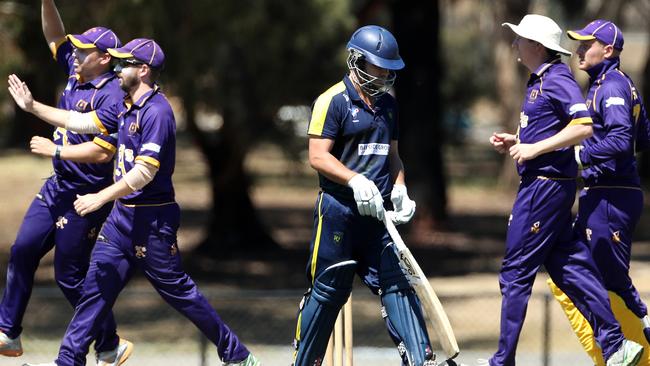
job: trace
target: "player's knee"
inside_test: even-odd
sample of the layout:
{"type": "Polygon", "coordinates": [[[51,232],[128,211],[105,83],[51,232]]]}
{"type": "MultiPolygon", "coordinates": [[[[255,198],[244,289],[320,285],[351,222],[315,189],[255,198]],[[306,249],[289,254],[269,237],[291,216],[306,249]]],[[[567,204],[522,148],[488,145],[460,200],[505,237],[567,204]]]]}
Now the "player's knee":
{"type": "Polygon", "coordinates": [[[352,289],[352,284],[355,273],[356,261],[345,261],[328,267],[316,277],[313,286],[303,299],[301,303],[299,321],[295,341],[296,355],[294,365],[299,366],[313,365],[316,360],[321,360],[325,352],[330,333],[340,309],[347,300],[352,289]]]}
{"type": "Polygon", "coordinates": [[[379,282],[382,294],[397,292],[402,290],[411,289],[410,285],[399,263],[399,259],[394,249],[394,244],[390,244],[383,249],[381,254],[380,261],[379,282]]]}

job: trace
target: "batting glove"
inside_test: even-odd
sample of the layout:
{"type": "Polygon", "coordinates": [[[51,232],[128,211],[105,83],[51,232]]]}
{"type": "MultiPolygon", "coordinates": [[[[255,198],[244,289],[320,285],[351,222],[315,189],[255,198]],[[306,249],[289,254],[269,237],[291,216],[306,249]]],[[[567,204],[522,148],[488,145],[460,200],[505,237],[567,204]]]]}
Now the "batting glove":
{"type": "Polygon", "coordinates": [[[393,204],[394,208],[394,214],[391,215],[391,219],[395,225],[398,225],[406,223],[410,221],[414,215],[416,207],[416,203],[408,197],[406,185],[396,184],[393,187],[391,194],[391,200],[393,204]]]}
{"type": "Polygon", "coordinates": [[[357,174],[350,179],[347,184],[353,190],[356,203],[360,214],[364,216],[372,216],[383,222],[384,214],[383,199],[379,191],[374,183],[361,174],[357,174]]]}

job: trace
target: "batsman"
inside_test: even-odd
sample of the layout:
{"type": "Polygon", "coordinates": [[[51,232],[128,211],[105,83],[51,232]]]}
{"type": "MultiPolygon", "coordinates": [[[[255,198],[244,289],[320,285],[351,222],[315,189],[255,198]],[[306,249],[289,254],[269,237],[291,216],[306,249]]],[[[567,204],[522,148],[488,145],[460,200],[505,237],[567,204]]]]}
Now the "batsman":
{"type": "Polygon", "coordinates": [[[339,82],[320,95],[315,102],[308,130],[310,165],[318,172],[320,188],[314,211],[314,232],[311,243],[307,274],[310,286],[301,303],[296,327],[294,366],[320,365],[338,312],[350,294],[355,272],[373,293],[380,296],[383,314],[390,336],[397,346],[403,365],[434,365],[434,359],[419,302],[400,267],[393,244],[382,222],[385,214],[384,205],[395,210],[390,217],[396,225],[410,221],[415,211],[415,202],[408,197],[404,175],[404,168],[398,152],[398,108],[394,97],[387,93],[396,80],[396,71],[404,67],[395,37],[383,27],[368,25],[355,31],[347,45],[349,73],[339,82]]]}

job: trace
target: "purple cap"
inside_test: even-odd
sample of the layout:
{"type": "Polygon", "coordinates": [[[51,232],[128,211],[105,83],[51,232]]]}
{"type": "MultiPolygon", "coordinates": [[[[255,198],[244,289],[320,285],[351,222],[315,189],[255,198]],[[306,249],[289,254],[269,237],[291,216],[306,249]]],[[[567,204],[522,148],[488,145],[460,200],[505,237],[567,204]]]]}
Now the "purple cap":
{"type": "Polygon", "coordinates": [[[580,41],[596,39],[607,45],[612,45],[615,49],[619,50],[623,49],[624,40],[623,35],[619,28],[612,22],[605,20],[599,19],[591,22],[581,30],[570,31],[566,32],[569,38],[580,41]]]}
{"type": "Polygon", "coordinates": [[[133,58],[148,65],[152,68],[157,69],[163,66],[165,57],[163,52],[159,45],[152,39],[140,38],[132,40],[122,47],[118,48],[112,48],[108,49],[108,53],[113,57],[122,59],[133,58]]]}
{"type": "Polygon", "coordinates": [[[81,34],[73,35],[69,34],[66,36],[75,47],[83,49],[95,48],[95,47],[104,52],[109,48],[121,47],[121,42],[115,33],[110,29],[103,27],[93,27],[81,34]]]}

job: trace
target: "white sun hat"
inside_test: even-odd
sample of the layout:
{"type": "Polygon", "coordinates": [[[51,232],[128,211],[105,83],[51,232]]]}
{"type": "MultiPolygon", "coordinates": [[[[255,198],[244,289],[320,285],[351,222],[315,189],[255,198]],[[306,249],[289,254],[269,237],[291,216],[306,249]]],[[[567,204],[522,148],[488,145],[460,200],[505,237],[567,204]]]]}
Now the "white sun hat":
{"type": "Polygon", "coordinates": [[[562,37],[562,31],[555,21],[545,16],[534,14],[529,14],[524,16],[518,25],[510,23],[502,23],[502,26],[507,26],[518,35],[521,37],[538,42],[547,48],[561,53],[570,56],[571,52],[560,46],[560,41],[562,37]]]}

